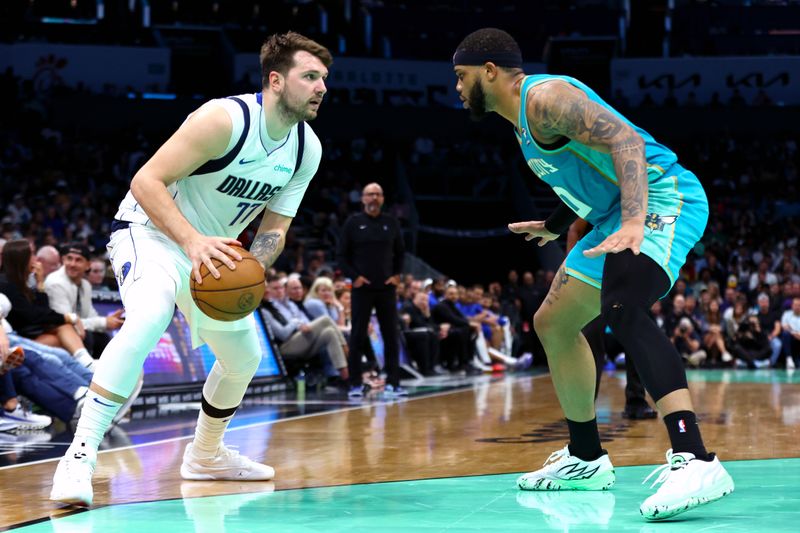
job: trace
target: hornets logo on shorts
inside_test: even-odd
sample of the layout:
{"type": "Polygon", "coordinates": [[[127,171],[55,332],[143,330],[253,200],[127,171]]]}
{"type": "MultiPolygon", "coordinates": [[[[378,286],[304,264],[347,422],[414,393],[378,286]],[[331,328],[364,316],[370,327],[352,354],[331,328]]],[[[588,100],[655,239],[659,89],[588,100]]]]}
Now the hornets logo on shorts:
{"type": "Polygon", "coordinates": [[[664,229],[665,225],[669,225],[674,224],[677,218],[677,215],[665,216],[661,216],[655,213],[647,213],[645,221],[645,226],[652,231],[660,231],[664,229]]]}

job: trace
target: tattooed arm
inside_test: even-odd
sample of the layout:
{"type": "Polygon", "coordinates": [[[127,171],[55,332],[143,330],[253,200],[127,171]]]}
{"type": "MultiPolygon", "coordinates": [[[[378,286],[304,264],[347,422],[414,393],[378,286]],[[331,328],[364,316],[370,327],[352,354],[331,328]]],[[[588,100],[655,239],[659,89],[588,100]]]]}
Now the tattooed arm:
{"type": "Polygon", "coordinates": [[[285,244],[285,237],[289,227],[293,219],[273,212],[268,209],[266,209],[261,223],[251,246],[250,252],[260,261],[265,270],[271,267],[282,251],[285,244]]]}
{"type": "Polygon", "coordinates": [[[642,239],[648,196],[647,165],[645,155],[645,143],[639,134],[628,124],[602,106],[590,100],[583,91],[565,82],[553,81],[532,88],[527,103],[526,114],[537,138],[545,142],[553,142],[562,137],[567,137],[598,151],[611,155],[620,189],[623,231],[614,234],[618,239],[607,240],[595,249],[588,251],[586,255],[597,255],[608,252],[618,252],[628,248],[637,253],[642,239]]]}

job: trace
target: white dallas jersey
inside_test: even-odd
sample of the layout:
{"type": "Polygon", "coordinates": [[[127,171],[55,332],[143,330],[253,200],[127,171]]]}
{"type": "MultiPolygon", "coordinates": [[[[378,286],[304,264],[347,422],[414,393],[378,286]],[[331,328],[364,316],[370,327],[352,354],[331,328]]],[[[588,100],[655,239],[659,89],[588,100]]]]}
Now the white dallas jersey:
{"type": "MultiPolygon", "coordinates": [[[[287,137],[270,150],[262,139],[268,139],[260,93],[212,100],[213,104],[220,105],[228,112],[233,124],[231,138],[224,154],[218,158],[207,162],[190,175],[175,182],[168,187],[178,208],[195,229],[204,235],[236,238],[265,207],[280,215],[294,217],[310,181],[318,169],[321,157],[321,143],[310,127],[303,122],[291,129],[287,137]],[[303,145],[300,168],[295,168],[298,161],[298,148],[303,145]],[[298,133],[299,126],[304,127],[303,140],[298,133]]],[[[156,228],[129,190],[114,218],[120,220],[156,228]]]]}

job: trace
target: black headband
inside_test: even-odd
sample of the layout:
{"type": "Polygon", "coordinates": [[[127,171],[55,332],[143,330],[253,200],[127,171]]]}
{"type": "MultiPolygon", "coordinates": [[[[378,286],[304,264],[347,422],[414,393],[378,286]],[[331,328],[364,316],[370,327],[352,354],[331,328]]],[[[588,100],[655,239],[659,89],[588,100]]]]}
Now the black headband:
{"type": "Polygon", "coordinates": [[[472,52],[463,50],[457,50],[453,57],[453,64],[470,66],[473,65],[482,65],[487,62],[491,62],[500,67],[522,68],[522,57],[520,52],[499,52],[477,51],[472,52]]]}

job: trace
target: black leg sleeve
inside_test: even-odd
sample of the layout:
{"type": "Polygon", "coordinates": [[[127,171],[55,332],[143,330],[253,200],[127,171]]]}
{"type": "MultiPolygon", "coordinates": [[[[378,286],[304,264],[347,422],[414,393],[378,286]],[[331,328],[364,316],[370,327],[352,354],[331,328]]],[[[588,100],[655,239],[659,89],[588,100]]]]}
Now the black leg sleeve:
{"type": "Polygon", "coordinates": [[[687,388],[687,382],[681,358],[674,346],[663,332],[650,317],[649,309],[653,302],[667,292],[670,286],[669,278],[661,267],[645,254],[635,255],[629,250],[616,254],[607,254],[605,262],[601,295],[601,315],[625,349],[626,356],[632,358],[645,386],[655,401],[676,390],[687,388]]]}

